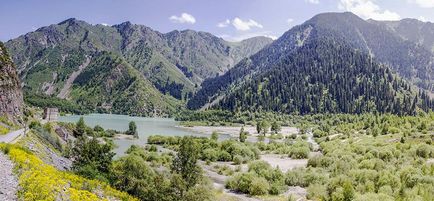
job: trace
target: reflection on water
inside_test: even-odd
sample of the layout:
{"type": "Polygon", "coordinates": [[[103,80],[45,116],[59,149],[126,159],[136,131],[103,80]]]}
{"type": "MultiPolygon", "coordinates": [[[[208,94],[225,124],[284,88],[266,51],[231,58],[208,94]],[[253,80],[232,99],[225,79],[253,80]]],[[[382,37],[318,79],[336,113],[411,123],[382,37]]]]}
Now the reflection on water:
{"type": "MultiPolygon", "coordinates": [[[[133,144],[138,145],[144,145],[148,136],[153,135],[180,136],[188,135],[201,136],[208,136],[203,134],[197,133],[183,128],[177,127],[178,123],[174,119],[164,118],[133,117],[124,115],[102,114],[92,114],[88,115],[83,115],[85,121],[88,126],[93,127],[96,125],[99,125],[105,129],[112,129],[120,131],[125,131],[128,129],[128,125],[130,121],[135,121],[136,123],[139,136],[139,139],[135,140],[126,140],[126,139],[114,141],[117,146],[114,151],[118,156],[123,155],[126,150],[133,144]]],[[[59,121],[64,122],[77,122],[81,116],[79,115],[74,115],[70,116],[63,116],[59,118],[59,121]]]]}

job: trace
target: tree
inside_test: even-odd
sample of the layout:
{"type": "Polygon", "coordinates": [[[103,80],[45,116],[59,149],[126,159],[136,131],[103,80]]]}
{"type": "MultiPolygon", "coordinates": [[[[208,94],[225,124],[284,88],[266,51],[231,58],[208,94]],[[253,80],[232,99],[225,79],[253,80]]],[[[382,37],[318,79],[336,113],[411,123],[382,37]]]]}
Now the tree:
{"type": "Polygon", "coordinates": [[[281,131],[281,124],[280,126],[279,122],[275,121],[271,124],[271,131],[272,131],[277,134],[277,133],[281,131]]]}
{"type": "Polygon", "coordinates": [[[261,122],[257,122],[256,126],[256,130],[259,135],[262,129],[262,127],[261,122]]]}
{"type": "Polygon", "coordinates": [[[74,136],[79,137],[84,135],[86,130],[86,126],[87,127],[84,121],[83,117],[80,117],[79,121],[76,124],[75,130],[73,132],[74,136]]]}
{"type": "Polygon", "coordinates": [[[263,135],[265,136],[265,135],[268,131],[270,127],[271,126],[269,122],[265,120],[264,120],[261,122],[262,126],[263,135]]]}
{"type": "Polygon", "coordinates": [[[94,131],[97,132],[104,132],[104,127],[103,129],[100,125],[96,125],[94,128],[94,131]]]}
{"type": "Polygon", "coordinates": [[[190,136],[186,136],[181,139],[179,150],[173,162],[172,167],[172,172],[180,175],[185,182],[187,190],[197,184],[201,176],[201,168],[197,165],[197,161],[199,158],[200,148],[197,142],[190,136]]]}
{"type": "Polygon", "coordinates": [[[106,178],[112,163],[112,159],[115,154],[112,150],[112,148],[108,143],[102,144],[94,137],[90,138],[86,136],[82,136],[77,138],[74,145],[72,149],[72,162],[73,160],[72,168],[73,170],[86,177],[94,179],[97,178],[106,178]]]}
{"type": "Polygon", "coordinates": [[[270,127],[270,125],[268,121],[264,120],[263,120],[259,122],[257,122],[256,129],[259,135],[262,132],[264,135],[264,137],[270,127]]]}
{"type": "Polygon", "coordinates": [[[152,183],[155,177],[156,177],[156,173],[154,171],[146,162],[143,158],[137,155],[133,154],[129,154],[114,163],[113,168],[113,184],[116,188],[126,192],[139,198],[143,200],[151,200],[149,199],[151,192],[155,189],[154,185],[146,185],[152,183]]]}
{"type": "Polygon", "coordinates": [[[245,142],[247,138],[247,133],[248,132],[244,131],[244,127],[242,127],[239,134],[239,141],[241,142],[245,142]]]}
{"type": "Polygon", "coordinates": [[[211,137],[211,138],[213,141],[217,141],[219,136],[219,134],[215,131],[213,131],[211,137]]]}
{"type": "Polygon", "coordinates": [[[130,121],[132,122],[129,122],[129,128],[126,133],[126,134],[131,135],[132,135],[137,138],[138,138],[138,135],[136,123],[134,121],[130,121]]]}

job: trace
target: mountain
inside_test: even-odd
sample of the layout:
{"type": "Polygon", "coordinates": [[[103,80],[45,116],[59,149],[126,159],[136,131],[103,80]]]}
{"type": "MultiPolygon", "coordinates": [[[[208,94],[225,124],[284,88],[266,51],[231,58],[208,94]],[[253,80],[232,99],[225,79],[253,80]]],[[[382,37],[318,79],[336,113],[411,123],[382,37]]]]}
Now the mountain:
{"type": "Polygon", "coordinates": [[[142,74],[123,59],[123,58],[112,53],[103,52],[95,56],[84,71],[78,75],[74,82],[75,87],[71,91],[72,100],[80,105],[90,108],[97,108],[102,112],[110,112],[119,113],[137,116],[147,116],[150,114],[154,116],[164,116],[168,114],[172,114],[179,110],[181,106],[180,101],[168,95],[163,95],[153,86],[151,82],[144,78],[142,74]]]}
{"type": "Polygon", "coordinates": [[[383,26],[401,37],[405,40],[407,40],[422,46],[428,50],[434,53],[434,23],[430,22],[424,22],[414,19],[405,18],[399,21],[381,21],[369,20],[369,22],[383,26]]]}
{"type": "MultiPolygon", "coordinates": [[[[166,98],[167,94],[179,100],[188,99],[204,79],[222,74],[232,67],[241,59],[255,53],[273,41],[265,37],[260,37],[235,43],[231,43],[205,32],[198,32],[190,30],[174,31],[164,34],[142,25],[138,25],[127,22],[112,26],[92,25],[83,21],[72,18],[60,23],[41,28],[9,41],[5,44],[11,53],[13,59],[16,64],[23,83],[25,92],[32,95],[44,95],[74,101],[81,101],[78,95],[90,89],[77,84],[76,80],[83,74],[99,66],[92,65],[102,52],[111,53],[112,57],[118,57],[128,68],[129,76],[141,80],[139,85],[146,86],[156,98],[156,92],[160,93],[158,101],[168,101],[167,105],[173,105],[173,101],[166,98]],[[79,89],[81,93],[75,93],[79,89]]],[[[148,102],[141,111],[154,111],[153,105],[148,102]]],[[[105,101],[96,102],[87,100],[88,105],[100,104],[105,101]]],[[[88,81],[93,85],[101,80],[88,81]]],[[[148,100],[139,100],[137,104],[148,100]]],[[[103,97],[94,97],[103,100],[103,97]]],[[[91,90],[85,92],[90,94],[91,90]]],[[[108,106],[104,108],[115,108],[108,106]]]]}
{"type": "Polygon", "coordinates": [[[15,67],[3,43],[0,41],[0,117],[6,117],[8,120],[16,122],[22,114],[23,99],[19,80],[16,71],[15,67]]]}
{"type": "Polygon", "coordinates": [[[55,25],[44,27],[7,42],[6,46],[11,52],[20,72],[21,77],[26,85],[33,91],[50,95],[58,93],[63,81],[73,70],[78,68],[81,61],[79,57],[89,56],[97,52],[104,51],[114,52],[125,58],[125,60],[142,73],[155,85],[164,92],[168,90],[163,87],[168,80],[182,86],[184,94],[193,91],[195,86],[201,83],[205,79],[225,72],[243,58],[256,52],[271,42],[270,38],[262,37],[236,43],[230,43],[208,33],[189,30],[179,31],[174,31],[164,34],[142,25],[137,25],[127,22],[112,26],[94,25],[72,18],[55,25]],[[43,88],[54,81],[54,90],[47,91],[43,88]],[[55,72],[60,79],[53,79],[55,72]],[[37,75],[42,72],[47,76],[37,75]],[[70,60],[75,60],[71,64],[70,60]]]}
{"type": "Polygon", "coordinates": [[[411,85],[399,78],[400,76],[410,81],[423,80],[420,85],[426,87],[431,82],[432,66],[432,54],[428,51],[389,32],[380,26],[365,21],[351,13],[324,13],[316,16],[302,24],[291,29],[271,44],[247,59],[243,60],[224,75],[204,81],[202,87],[188,103],[190,109],[213,107],[236,110],[259,110],[302,113],[337,112],[356,113],[375,110],[383,112],[404,113],[411,113],[415,108],[410,107],[414,104],[423,104],[425,109],[433,105],[424,91],[415,99],[415,93],[411,91],[411,85]]]}

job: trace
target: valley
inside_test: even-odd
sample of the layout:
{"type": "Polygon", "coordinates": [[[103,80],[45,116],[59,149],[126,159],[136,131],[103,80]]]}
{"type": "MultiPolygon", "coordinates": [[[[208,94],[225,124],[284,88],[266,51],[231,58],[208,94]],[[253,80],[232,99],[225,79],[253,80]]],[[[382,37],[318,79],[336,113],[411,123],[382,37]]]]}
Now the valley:
{"type": "MultiPolygon", "coordinates": [[[[29,2],[22,6],[24,10],[33,4],[39,16],[25,21],[4,15],[8,39],[0,43],[0,189],[0,200],[21,201],[238,201],[433,201],[434,192],[434,24],[425,19],[406,18],[379,6],[386,5],[379,1],[338,1],[338,10],[324,7],[324,1],[279,2],[280,6],[269,9],[275,2],[253,1],[239,5],[239,1],[224,2],[229,6],[221,7],[221,2],[194,2],[195,6],[163,1],[135,1],[94,3],[77,0],[64,10],[65,3],[41,3],[44,8],[29,2]],[[189,8],[179,14],[168,14],[180,8],[189,8]]],[[[411,7],[420,2],[407,1],[408,10],[418,10],[417,15],[427,13],[411,7]]],[[[24,17],[34,12],[23,12],[24,17]]],[[[16,3],[6,2],[13,8],[16,3]]]]}

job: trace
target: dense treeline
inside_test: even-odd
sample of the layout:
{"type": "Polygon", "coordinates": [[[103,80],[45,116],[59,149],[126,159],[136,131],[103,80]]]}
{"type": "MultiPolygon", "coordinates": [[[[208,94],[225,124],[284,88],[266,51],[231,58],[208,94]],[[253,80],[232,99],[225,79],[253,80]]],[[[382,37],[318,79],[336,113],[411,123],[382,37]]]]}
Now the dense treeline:
{"type": "Polygon", "coordinates": [[[434,106],[433,101],[423,94],[413,95],[410,89],[410,85],[398,78],[386,67],[378,64],[370,57],[357,51],[342,43],[326,39],[307,44],[278,64],[273,69],[247,81],[240,87],[235,89],[220,102],[219,107],[232,110],[269,111],[304,114],[315,113],[358,113],[373,112],[403,114],[415,114],[417,106],[426,111],[434,106]]]}
{"type": "Polygon", "coordinates": [[[50,107],[58,107],[61,112],[77,114],[83,114],[88,113],[92,110],[88,108],[87,107],[78,105],[70,101],[49,96],[33,94],[31,93],[26,93],[24,97],[24,100],[27,104],[43,108],[50,107]]]}
{"type": "Polygon", "coordinates": [[[177,99],[182,99],[184,86],[183,84],[177,83],[173,81],[170,81],[169,78],[168,78],[165,83],[161,84],[157,83],[155,85],[158,90],[165,94],[169,94],[177,99]]]}

